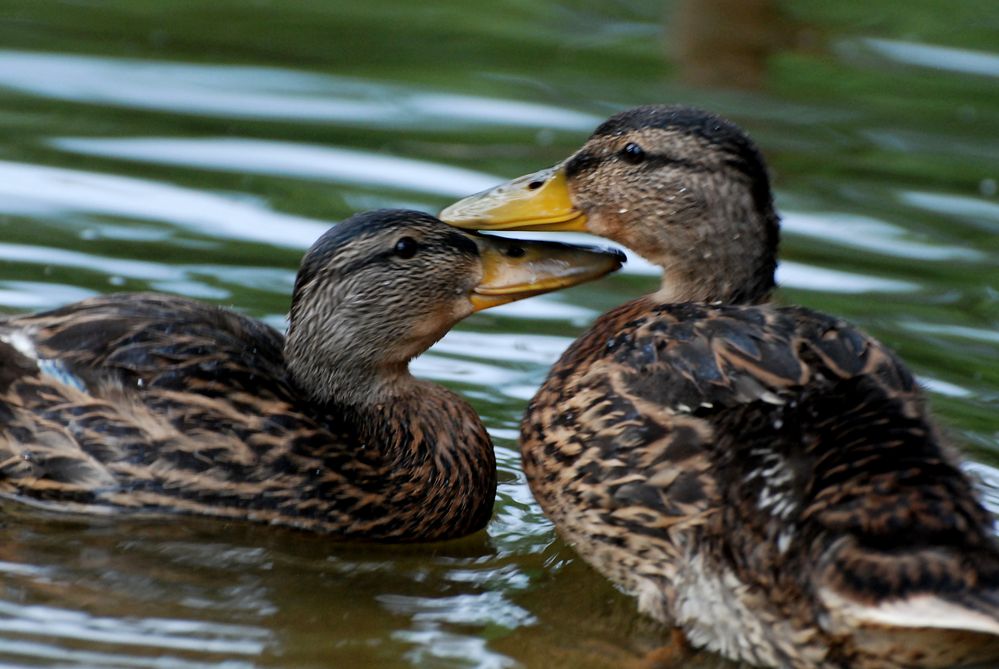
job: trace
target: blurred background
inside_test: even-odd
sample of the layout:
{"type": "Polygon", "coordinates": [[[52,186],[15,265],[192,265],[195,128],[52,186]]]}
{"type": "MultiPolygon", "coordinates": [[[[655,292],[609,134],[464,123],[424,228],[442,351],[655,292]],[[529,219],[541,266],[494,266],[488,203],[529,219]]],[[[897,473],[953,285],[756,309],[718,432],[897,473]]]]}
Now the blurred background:
{"type": "MultiPolygon", "coordinates": [[[[769,158],[784,224],[779,299],[843,315],[894,347],[917,372],[948,435],[967,452],[993,509],[999,501],[999,198],[999,17],[994,0],[841,1],[803,0],[453,0],[419,3],[408,0],[91,0],[0,0],[0,311],[37,310],[114,290],[161,290],[231,306],[281,328],[300,254],[328,225],[362,209],[401,205],[435,212],[455,199],[568,156],[609,113],[644,102],[684,102],[717,111],[747,128],[769,158]]],[[[174,518],[156,521],[89,520],[52,516],[7,504],[0,516],[0,663],[5,667],[288,667],[620,667],[669,638],[563,545],[532,499],[519,468],[515,431],[524,406],[556,357],[598,313],[657,286],[654,271],[636,260],[623,273],[594,284],[475,315],[414,364],[417,372],[466,394],[490,427],[497,445],[501,482],[496,514],[487,531],[460,542],[398,548],[346,546],[295,532],[174,518]]],[[[730,667],[714,657],[699,656],[689,666],[730,667]]]]}

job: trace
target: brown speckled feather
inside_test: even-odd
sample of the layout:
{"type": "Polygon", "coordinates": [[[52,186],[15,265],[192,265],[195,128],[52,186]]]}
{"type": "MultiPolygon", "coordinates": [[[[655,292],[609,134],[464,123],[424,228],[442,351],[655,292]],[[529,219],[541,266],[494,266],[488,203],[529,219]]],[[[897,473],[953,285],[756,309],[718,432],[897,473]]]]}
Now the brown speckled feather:
{"type": "Polygon", "coordinates": [[[748,660],[780,666],[814,666],[801,660],[802,648],[781,648],[787,637],[800,639],[825,666],[858,666],[864,652],[837,636],[840,599],[863,606],[933,594],[995,616],[999,569],[989,516],[977,501],[966,478],[930,426],[917,385],[890,351],[842,321],[800,308],[656,304],[644,297],[606,314],[561,357],[531,405],[522,425],[524,465],[535,496],[585,558],[637,596],[646,612],[684,626],[692,638],[748,660]],[[744,602],[714,605],[734,616],[744,606],[769,623],[750,631],[749,641],[725,637],[724,622],[703,630],[703,611],[714,606],[696,599],[720,595],[725,578],[735,585],[744,602]]]}
{"type": "Polygon", "coordinates": [[[642,611],[681,627],[691,642],[753,665],[784,668],[861,669],[945,667],[982,659],[999,660],[999,552],[988,516],[966,476],[933,427],[912,376],[887,348],[842,321],[801,308],[768,306],[774,286],[780,225],[763,156],[743,130],[711,113],[683,106],[647,105],[617,113],[599,126],[578,150],[559,164],[465,199],[441,212],[452,225],[489,229],[580,229],[626,245],[664,271],[658,292],[607,313],[564,354],[531,404],[521,427],[525,469],[536,498],[583,557],[637,598],[642,611]]]}
{"type": "Polygon", "coordinates": [[[621,253],[548,242],[533,242],[461,232],[422,212],[382,209],[358,214],[326,231],[304,255],[293,290],[287,336],[234,312],[177,297],[152,294],[123,294],[98,297],[48,312],[0,320],[0,495],[58,510],[85,512],[170,512],[227,517],[313,530],[341,538],[389,541],[427,541],[462,536],[486,526],[496,491],[495,455],[485,427],[467,402],[445,388],[412,377],[408,364],[463,318],[476,311],[597,278],[621,266],[621,253]]]}
{"type": "MultiPolygon", "coordinates": [[[[428,538],[464,533],[485,524],[492,504],[485,502],[472,509],[462,507],[481,495],[455,495],[460,490],[491,491],[491,446],[482,434],[481,462],[444,463],[438,476],[455,475],[469,478],[436,487],[423,485],[422,475],[433,476],[431,468],[412,470],[390,466],[385,450],[422,448],[421,428],[406,415],[391,416],[396,405],[383,407],[387,422],[406,427],[394,434],[370,434],[370,421],[355,420],[348,411],[332,412],[302,399],[289,377],[282,354],[283,336],[261,323],[218,308],[175,297],[149,294],[105,296],[46,313],[9,319],[0,328],[0,432],[0,492],[65,509],[166,511],[236,517],[321,531],[345,538],[391,539],[428,538]],[[24,356],[12,343],[35,353],[24,356]]],[[[420,416],[425,426],[477,420],[464,403],[444,389],[426,383],[420,416]]]]}

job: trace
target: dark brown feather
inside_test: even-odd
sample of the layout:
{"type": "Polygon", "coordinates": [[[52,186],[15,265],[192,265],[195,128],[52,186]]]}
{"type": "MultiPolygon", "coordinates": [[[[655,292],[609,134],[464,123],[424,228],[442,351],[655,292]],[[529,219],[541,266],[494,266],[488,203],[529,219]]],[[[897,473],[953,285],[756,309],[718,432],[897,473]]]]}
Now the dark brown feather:
{"type": "MultiPolygon", "coordinates": [[[[969,482],[932,427],[914,379],[889,350],[842,321],[801,308],[659,304],[644,297],[606,314],[564,354],[531,404],[522,426],[524,465],[535,496],[587,560],[638,595],[660,574],[662,601],[645,602],[646,611],[675,623],[682,609],[676,587],[694,578],[689,563],[694,556],[710,572],[735,576],[761,618],[788,621],[800,634],[823,629],[821,600],[827,588],[848,600],[870,605],[929,594],[996,615],[999,561],[988,514],[977,501],[969,482]]],[[[802,648],[781,649],[787,630],[777,626],[770,639],[747,640],[743,658],[789,666],[814,666],[801,660],[802,648]]],[[[829,666],[855,666],[861,651],[831,634],[815,633],[808,642],[829,666]]]]}
{"type": "Polygon", "coordinates": [[[533,400],[522,424],[523,463],[532,489],[546,512],[587,561],[636,597],[643,612],[682,627],[691,642],[753,665],[802,668],[940,667],[999,656],[999,557],[990,517],[978,501],[972,485],[932,425],[913,376],[887,348],[840,320],[804,309],[767,305],[775,283],[779,227],[765,164],[753,141],[734,124],[702,110],[677,106],[650,105],[620,112],[601,125],[576,152],[557,166],[512,181],[449,206],[441,215],[462,227],[582,229],[629,247],[664,270],[659,291],[607,313],[565,353],[533,400]]]}
{"type": "Polygon", "coordinates": [[[436,440],[447,438],[443,426],[478,421],[466,403],[442,388],[422,383],[418,419],[401,403],[381,407],[381,421],[305,401],[287,373],[282,352],[283,336],[263,324],[225,310],[176,297],[126,294],[102,297],[41,314],[11,319],[0,325],[0,337],[30,339],[44,368],[6,343],[0,343],[0,492],[65,509],[192,513],[248,519],[324,532],[340,537],[388,540],[434,539],[464,534],[483,526],[489,517],[495,482],[491,446],[486,435],[454,456],[436,453],[436,440]],[[409,452],[410,467],[398,467],[396,452],[409,452]]]}

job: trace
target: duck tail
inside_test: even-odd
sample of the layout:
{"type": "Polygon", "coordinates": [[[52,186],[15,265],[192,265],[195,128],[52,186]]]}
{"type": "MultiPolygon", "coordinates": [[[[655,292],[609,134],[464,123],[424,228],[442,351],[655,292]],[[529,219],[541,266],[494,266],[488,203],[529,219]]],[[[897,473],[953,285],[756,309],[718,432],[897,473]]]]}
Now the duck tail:
{"type": "Polygon", "coordinates": [[[864,625],[897,628],[912,628],[950,630],[980,633],[999,637],[999,606],[996,602],[997,594],[994,590],[987,593],[974,593],[959,597],[948,597],[933,593],[920,593],[903,598],[887,600],[878,603],[854,604],[850,609],[851,618],[864,625]]]}
{"type": "Polygon", "coordinates": [[[905,551],[880,547],[874,548],[852,537],[840,541],[826,565],[821,590],[827,607],[854,625],[888,628],[931,629],[961,631],[994,636],[999,640],[999,555],[988,536],[978,536],[979,532],[969,532],[959,540],[955,537],[950,545],[911,546],[905,551]]]}

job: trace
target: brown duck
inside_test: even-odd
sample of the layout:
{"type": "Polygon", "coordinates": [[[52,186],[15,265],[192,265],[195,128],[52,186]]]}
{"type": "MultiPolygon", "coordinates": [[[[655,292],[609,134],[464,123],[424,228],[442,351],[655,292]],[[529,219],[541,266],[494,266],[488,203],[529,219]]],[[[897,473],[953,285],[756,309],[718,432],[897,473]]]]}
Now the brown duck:
{"type": "Polygon", "coordinates": [[[425,214],[395,209],[360,214],[326,231],[305,255],[294,286],[287,338],[260,322],[227,310],[175,296],[116,293],[45,312],[0,321],[0,495],[62,511],[105,513],[126,511],[209,515],[296,527],[348,539],[395,541],[434,540],[460,536],[484,527],[490,516],[496,485],[494,453],[487,432],[474,411],[452,391],[410,376],[407,364],[472,312],[591,279],[620,267],[621,255],[561,245],[495,238],[458,231],[425,214]]]}
{"type": "Polygon", "coordinates": [[[841,320],[802,308],[771,305],[779,227],[764,161],[752,141],[733,124],[706,112],[682,107],[647,106],[620,113],[602,124],[578,151],[559,165],[461,201],[441,214],[451,224],[474,228],[584,230],[624,244],[664,269],[660,290],[604,314],[559,360],[530,405],[521,427],[524,469],[539,503],[585,560],[637,598],[640,610],[682,628],[690,642],[757,666],[807,668],[939,667],[999,657],[999,556],[991,522],[954,455],[935,430],[914,377],[888,348],[841,320]]]}

